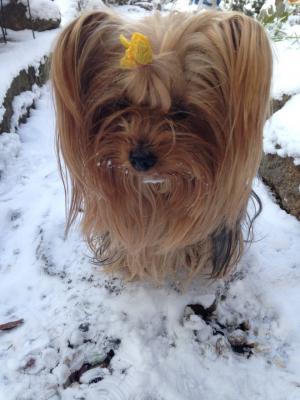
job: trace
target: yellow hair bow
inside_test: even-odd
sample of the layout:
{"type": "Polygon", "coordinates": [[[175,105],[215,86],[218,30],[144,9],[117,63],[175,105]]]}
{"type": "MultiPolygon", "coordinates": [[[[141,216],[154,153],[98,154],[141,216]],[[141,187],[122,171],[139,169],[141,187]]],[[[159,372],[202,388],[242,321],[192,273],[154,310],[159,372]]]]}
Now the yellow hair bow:
{"type": "Polygon", "coordinates": [[[144,35],[140,33],[136,32],[132,34],[130,41],[126,39],[124,35],[120,34],[120,41],[122,45],[126,48],[124,57],[121,59],[120,64],[122,68],[131,69],[138,67],[140,65],[146,65],[151,63],[153,58],[151,45],[149,39],[144,35]]]}

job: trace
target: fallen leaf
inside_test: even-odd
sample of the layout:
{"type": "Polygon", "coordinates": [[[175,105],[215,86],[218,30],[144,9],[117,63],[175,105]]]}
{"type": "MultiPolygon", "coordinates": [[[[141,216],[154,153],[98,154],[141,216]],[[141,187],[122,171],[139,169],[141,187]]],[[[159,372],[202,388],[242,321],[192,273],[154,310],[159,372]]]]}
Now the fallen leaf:
{"type": "Polygon", "coordinates": [[[0,331],[4,331],[13,329],[23,324],[24,322],[23,318],[18,320],[9,322],[4,324],[0,324],[0,331]]]}

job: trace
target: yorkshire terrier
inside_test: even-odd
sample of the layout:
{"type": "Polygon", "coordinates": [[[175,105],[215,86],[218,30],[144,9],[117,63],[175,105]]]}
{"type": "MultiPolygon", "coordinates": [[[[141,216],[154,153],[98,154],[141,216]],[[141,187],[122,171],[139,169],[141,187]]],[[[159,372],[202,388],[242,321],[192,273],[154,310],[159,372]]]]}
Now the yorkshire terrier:
{"type": "MultiPolygon", "coordinates": [[[[63,173],[67,193],[71,191],[71,199],[68,209],[67,230],[80,213],[82,231],[96,259],[113,271],[123,272],[129,279],[147,277],[159,282],[169,277],[189,281],[200,272],[213,278],[224,276],[237,262],[242,254],[245,240],[243,224],[248,221],[247,204],[250,197],[258,198],[250,189],[261,159],[263,126],[268,113],[272,60],[270,44],[262,26],[254,20],[241,14],[218,12],[155,14],[130,23],[109,10],[84,15],[75,20],[60,34],[53,53],[52,64],[52,76],[57,116],[57,145],[68,174],[63,173]]],[[[65,171],[61,161],[60,168],[65,171]]]]}

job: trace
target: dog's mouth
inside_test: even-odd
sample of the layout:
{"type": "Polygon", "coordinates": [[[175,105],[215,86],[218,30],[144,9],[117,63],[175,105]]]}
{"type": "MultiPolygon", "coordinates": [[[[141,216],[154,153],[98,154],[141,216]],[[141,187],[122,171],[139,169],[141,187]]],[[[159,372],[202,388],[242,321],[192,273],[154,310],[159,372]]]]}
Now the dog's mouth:
{"type": "Polygon", "coordinates": [[[172,189],[173,186],[170,178],[163,176],[146,176],[142,178],[142,182],[145,188],[150,190],[153,192],[163,194],[169,193],[172,189]]]}
{"type": "Polygon", "coordinates": [[[165,178],[157,177],[144,177],[143,179],[143,183],[146,184],[162,184],[166,182],[166,179],[165,178]]]}

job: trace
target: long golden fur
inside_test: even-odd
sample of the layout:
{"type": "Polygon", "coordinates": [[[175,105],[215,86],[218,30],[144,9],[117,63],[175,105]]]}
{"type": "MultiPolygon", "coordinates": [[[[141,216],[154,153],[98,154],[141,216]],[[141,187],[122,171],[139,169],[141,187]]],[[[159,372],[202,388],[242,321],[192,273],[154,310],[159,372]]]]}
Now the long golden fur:
{"type": "Polygon", "coordinates": [[[67,168],[71,190],[71,199],[68,211],[67,229],[80,213],[83,232],[98,261],[107,264],[107,269],[121,271],[130,278],[150,278],[158,282],[167,277],[189,280],[199,273],[208,273],[213,277],[222,276],[238,261],[243,249],[242,225],[247,217],[246,210],[251,191],[252,180],[256,175],[262,152],[262,130],[268,111],[272,61],[270,46],[263,28],[251,18],[236,13],[204,12],[199,14],[183,13],[159,14],[148,16],[141,21],[130,23],[109,11],[91,13],[80,17],[69,25],[61,34],[56,44],[52,60],[52,79],[56,103],[58,148],[67,168]],[[120,60],[125,52],[118,39],[121,33],[128,37],[137,30],[150,38],[154,56],[152,64],[129,70],[120,69],[120,60]],[[155,155],[156,164],[147,171],[137,171],[130,162],[129,153],[138,146],[144,146],[155,155]]]}

